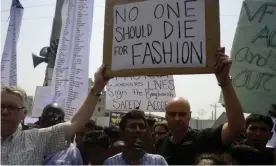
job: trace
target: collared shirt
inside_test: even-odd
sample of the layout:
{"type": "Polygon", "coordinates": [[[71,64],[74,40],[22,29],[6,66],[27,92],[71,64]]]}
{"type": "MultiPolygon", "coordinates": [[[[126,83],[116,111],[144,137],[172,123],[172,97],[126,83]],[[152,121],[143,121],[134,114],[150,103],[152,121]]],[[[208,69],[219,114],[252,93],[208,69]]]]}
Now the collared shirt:
{"type": "MultiPolygon", "coordinates": [[[[140,158],[140,165],[168,165],[166,161],[162,156],[154,154],[144,153],[143,153],[140,158]]],[[[105,160],[103,165],[130,165],[130,163],[126,158],[123,153],[119,153],[119,154],[113,156],[105,160]]]]}
{"type": "Polygon", "coordinates": [[[70,147],[64,150],[48,156],[46,157],[43,165],[83,165],[83,162],[82,157],[79,150],[76,146],[75,144],[71,143],[70,147]]]}
{"type": "Polygon", "coordinates": [[[43,156],[49,155],[67,148],[71,144],[68,144],[65,137],[64,128],[64,124],[61,123],[51,127],[39,129],[24,130],[19,126],[13,135],[9,137],[4,140],[1,137],[1,165],[41,165],[44,159],[43,156]]]}

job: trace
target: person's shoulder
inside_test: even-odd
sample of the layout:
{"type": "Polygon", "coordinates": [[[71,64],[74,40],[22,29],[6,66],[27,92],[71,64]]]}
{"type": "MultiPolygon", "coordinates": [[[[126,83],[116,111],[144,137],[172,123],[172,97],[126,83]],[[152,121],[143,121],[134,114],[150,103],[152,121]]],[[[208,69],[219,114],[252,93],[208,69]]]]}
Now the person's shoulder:
{"type": "Polygon", "coordinates": [[[153,161],[158,162],[154,164],[163,165],[167,165],[167,163],[164,157],[158,154],[151,154],[147,153],[147,155],[148,159],[151,159],[153,161]]]}
{"type": "Polygon", "coordinates": [[[112,156],[106,159],[106,161],[116,159],[114,158],[118,158],[121,157],[122,153],[118,153],[118,154],[112,156]]]}
{"type": "Polygon", "coordinates": [[[105,158],[104,165],[109,165],[109,164],[114,162],[110,162],[115,160],[116,160],[116,159],[121,157],[122,153],[119,153],[117,154],[106,159],[105,158]]]}
{"type": "Polygon", "coordinates": [[[147,153],[147,156],[150,158],[159,159],[163,159],[164,157],[158,154],[153,154],[147,153]]]}
{"type": "Polygon", "coordinates": [[[72,154],[80,153],[79,150],[75,144],[71,143],[70,146],[65,150],[69,153],[74,153],[72,154]]]}

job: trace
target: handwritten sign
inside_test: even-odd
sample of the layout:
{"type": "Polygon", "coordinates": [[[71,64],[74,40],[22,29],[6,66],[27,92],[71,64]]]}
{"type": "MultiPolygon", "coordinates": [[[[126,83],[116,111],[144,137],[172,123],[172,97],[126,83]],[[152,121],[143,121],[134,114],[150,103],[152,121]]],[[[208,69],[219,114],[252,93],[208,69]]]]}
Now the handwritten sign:
{"type": "Polygon", "coordinates": [[[31,117],[40,117],[45,106],[51,103],[52,101],[52,97],[50,93],[51,93],[51,87],[49,86],[37,86],[35,95],[33,104],[32,113],[31,117]]]}
{"type": "Polygon", "coordinates": [[[3,51],[1,62],[1,86],[17,85],[17,43],[19,35],[21,24],[24,9],[18,0],[18,2],[13,1],[13,3],[10,10],[10,17],[8,30],[3,51]]]}
{"type": "Polygon", "coordinates": [[[272,105],[276,103],[276,30],[276,2],[273,0],[245,0],[243,4],[237,28],[231,52],[231,56],[233,61],[232,67],[230,73],[232,76],[234,88],[242,105],[244,112],[249,113],[253,113],[267,115],[272,105]]]}
{"type": "Polygon", "coordinates": [[[168,100],[175,97],[175,88],[174,83],[173,76],[154,76],[150,77],[144,76],[138,76],[136,77],[117,77],[110,80],[107,86],[106,93],[106,109],[114,111],[127,111],[134,110],[138,108],[142,111],[149,112],[164,112],[168,100]]]}
{"type": "Polygon", "coordinates": [[[88,92],[88,77],[90,48],[90,44],[92,28],[93,9],[94,1],[92,0],[87,1],[79,0],[73,1],[69,0],[65,0],[63,6],[62,23],[62,27],[60,40],[57,53],[57,56],[53,73],[52,85],[51,94],[53,97],[53,101],[57,102],[64,107],[65,111],[65,120],[69,120],[71,118],[75,111],[77,111],[83,102],[88,92]]]}
{"type": "Polygon", "coordinates": [[[154,75],[180,74],[187,73],[191,74],[200,73],[213,73],[213,68],[211,64],[215,61],[215,51],[219,46],[219,33],[218,0],[211,1],[199,0],[155,0],[131,3],[118,5],[112,0],[107,0],[107,6],[111,8],[110,6],[114,5],[112,14],[106,13],[105,39],[112,40],[112,43],[105,42],[104,63],[110,65],[109,75],[116,76],[154,75]],[[112,33],[109,33],[109,27],[111,20],[109,20],[110,15],[113,18],[112,33]],[[208,26],[212,21],[212,29],[208,26]],[[108,38],[112,34],[112,39],[108,38]]]}

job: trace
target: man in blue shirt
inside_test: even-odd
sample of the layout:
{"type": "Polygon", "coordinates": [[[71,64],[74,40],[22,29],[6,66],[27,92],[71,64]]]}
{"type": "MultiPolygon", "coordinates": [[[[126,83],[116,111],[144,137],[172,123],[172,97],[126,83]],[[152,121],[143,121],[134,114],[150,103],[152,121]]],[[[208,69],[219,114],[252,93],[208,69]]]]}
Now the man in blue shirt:
{"type": "MultiPolygon", "coordinates": [[[[43,165],[83,165],[82,157],[79,150],[78,149],[75,145],[71,143],[70,147],[62,151],[46,156],[45,156],[43,165]]],[[[64,112],[62,108],[56,103],[53,103],[49,104],[43,109],[42,114],[39,118],[39,121],[35,123],[39,124],[40,128],[44,128],[48,127],[64,122],[65,113],[64,112]]]]}
{"type": "Polygon", "coordinates": [[[149,129],[147,126],[146,117],[145,119],[144,113],[140,111],[135,110],[129,112],[124,116],[123,116],[119,125],[120,129],[120,134],[122,139],[125,143],[125,148],[122,153],[120,153],[114,156],[109,158],[104,161],[104,165],[134,165],[132,164],[139,165],[167,165],[166,160],[161,156],[160,155],[150,154],[142,150],[147,148],[145,146],[144,148],[144,143],[148,137],[150,133],[149,129]]]}

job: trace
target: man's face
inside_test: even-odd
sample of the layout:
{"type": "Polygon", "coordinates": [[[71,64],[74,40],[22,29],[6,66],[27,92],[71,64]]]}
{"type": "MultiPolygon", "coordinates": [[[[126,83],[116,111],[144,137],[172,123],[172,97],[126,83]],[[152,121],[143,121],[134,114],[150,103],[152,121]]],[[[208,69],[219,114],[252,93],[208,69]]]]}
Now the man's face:
{"type": "Polygon", "coordinates": [[[76,133],[76,139],[75,140],[78,146],[81,146],[83,143],[83,139],[86,133],[88,133],[90,131],[94,131],[94,129],[91,129],[89,128],[84,127],[76,133]]]}
{"type": "Polygon", "coordinates": [[[166,112],[166,119],[168,123],[168,125],[171,131],[176,132],[183,132],[183,130],[187,130],[189,126],[189,122],[190,120],[191,114],[189,106],[185,103],[181,102],[174,102],[176,103],[172,103],[168,104],[166,112]]]}
{"type": "Polygon", "coordinates": [[[167,131],[165,127],[160,125],[159,125],[155,127],[154,130],[155,139],[157,140],[157,138],[167,133],[167,131]]]}
{"type": "Polygon", "coordinates": [[[270,130],[269,126],[262,122],[251,122],[248,126],[246,131],[247,141],[252,146],[253,146],[258,149],[259,148],[264,148],[269,140],[271,139],[273,133],[270,130]]]}
{"type": "Polygon", "coordinates": [[[26,115],[26,111],[23,105],[22,99],[18,95],[8,92],[1,92],[1,135],[3,136],[8,134],[12,134],[17,128],[20,122],[24,119],[26,115]]]}
{"type": "Polygon", "coordinates": [[[123,136],[122,136],[124,143],[125,141],[126,146],[130,147],[134,146],[134,144],[136,140],[136,138],[140,138],[142,141],[146,141],[142,139],[144,139],[146,135],[146,130],[147,132],[145,121],[144,123],[143,119],[128,119],[126,122],[126,126],[124,131],[123,132],[123,136]]]}
{"type": "Polygon", "coordinates": [[[52,109],[48,109],[48,110],[43,112],[42,116],[40,117],[41,123],[41,127],[48,127],[64,122],[64,113],[60,110],[53,108],[52,109]]]}

